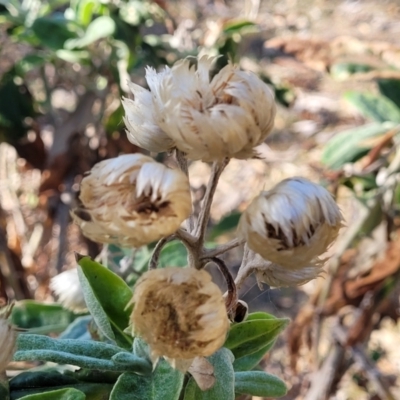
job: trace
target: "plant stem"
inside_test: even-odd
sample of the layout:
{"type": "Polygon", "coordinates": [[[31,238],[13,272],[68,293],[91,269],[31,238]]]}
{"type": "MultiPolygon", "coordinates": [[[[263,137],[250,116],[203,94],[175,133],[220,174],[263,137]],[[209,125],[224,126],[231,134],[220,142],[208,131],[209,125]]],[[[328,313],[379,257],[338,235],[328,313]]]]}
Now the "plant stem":
{"type": "Polygon", "coordinates": [[[235,282],[229,270],[225,264],[222,260],[216,257],[213,257],[207,260],[216,264],[220,270],[224,277],[226,281],[228,290],[226,300],[225,302],[227,310],[228,315],[231,320],[234,320],[236,308],[238,301],[238,297],[235,282]]]}
{"type": "Polygon", "coordinates": [[[239,246],[244,243],[244,240],[243,240],[236,238],[227,243],[216,247],[217,248],[211,249],[204,249],[203,254],[203,258],[210,258],[215,257],[228,251],[234,248],[239,246]]]}
{"type": "MultiPolygon", "coordinates": [[[[175,153],[177,162],[181,171],[185,173],[189,180],[188,162],[185,153],[177,149],[176,149],[175,153]]],[[[193,232],[194,228],[194,218],[193,211],[186,222],[187,226],[187,229],[189,233],[193,232]]]]}
{"type": "Polygon", "coordinates": [[[210,180],[209,180],[204,198],[202,207],[197,224],[195,231],[195,235],[198,239],[198,246],[203,248],[204,239],[208,222],[209,220],[211,206],[212,202],[219,179],[223,171],[229,162],[229,158],[225,158],[223,161],[215,162],[213,163],[210,180]]]}
{"type": "Polygon", "coordinates": [[[153,251],[149,264],[148,268],[149,270],[156,269],[158,264],[159,258],[163,247],[169,242],[175,239],[176,237],[175,235],[171,235],[160,240],[156,245],[153,251]]]}

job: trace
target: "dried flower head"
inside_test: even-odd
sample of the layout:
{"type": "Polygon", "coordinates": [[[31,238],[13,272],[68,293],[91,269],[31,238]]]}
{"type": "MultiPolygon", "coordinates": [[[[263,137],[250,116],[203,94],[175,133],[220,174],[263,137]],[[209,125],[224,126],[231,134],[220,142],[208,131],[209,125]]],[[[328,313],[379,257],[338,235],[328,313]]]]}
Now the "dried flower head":
{"type": "Polygon", "coordinates": [[[212,67],[216,58],[201,57],[194,63],[192,59],[185,59],[178,62],[171,68],[167,67],[158,74],[153,68],[147,68],[146,79],[151,91],[152,103],[151,108],[149,95],[136,85],[131,85],[131,89],[135,97],[134,101],[125,100],[126,119],[130,141],[155,152],[160,142],[160,150],[168,150],[172,145],[186,153],[189,159],[208,161],[220,160],[227,157],[246,158],[254,156],[254,147],[262,143],[273,128],[276,108],[273,95],[268,86],[253,73],[241,71],[232,64],[227,65],[211,78],[212,67]],[[144,125],[144,111],[147,107],[146,128],[140,131],[139,127],[144,125]],[[165,134],[155,128],[157,125],[165,134]],[[150,135],[152,139],[144,137],[150,135]]]}
{"type": "Polygon", "coordinates": [[[92,240],[102,243],[115,243],[120,245],[138,247],[174,233],[191,212],[191,200],[189,183],[184,173],[179,170],[170,169],[149,157],[139,154],[130,154],[103,161],[95,165],[88,175],[82,180],[80,198],[82,206],[72,211],[73,220],[82,228],[83,234],[92,240]]]}
{"type": "Polygon", "coordinates": [[[167,136],[157,124],[156,119],[155,110],[153,106],[153,98],[151,92],[134,83],[130,82],[129,87],[131,91],[134,95],[133,99],[124,98],[122,102],[125,112],[124,122],[127,127],[127,136],[130,141],[141,148],[154,152],[164,152],[169,150],[174,147],[174,143],[172,139],[167,136]]]}
{"type": "Polygon", "coordinates": [[[174,366],[184,365],[189,366],[192,359],[198,356],[209,356],[219,349],[224,343],[229,327],[227,313],[222,294],[218,286],[211,281],[211,276],[205,271],[192,268],[184,268],[173,267],[148,271],[137,282],[132,301],[134,307],[131,317],[134,332],[143,338],[150,345],[153,361],[162,355],[174,366]],[[185,360],[190,360],[186,364],[185,360]]]}
{"type": "Polygon", "coordinates": [[[271,190],[263,192],[253,200],[241,217],[239,224],[239,235],[246,240],[250,249],[259,254],[265,259],[277,264],[282,268],[294,271],[311,265],[320,266],[323,261],[317,257],[324,253],[337,236],[343,220],[340,210],[330,194],[326,189],[303,178],[291,178],[281,182],[271,190]]]}
{"type": "Polygon", "coordinates": [[[17,336],[15,328],[13,327],[5,316],[1,315],[0,318],[0,374],[6,370],[8,363],[12,360],[16,347],[16,336],[17,336]]]}
{"type": "Polygon", "coordinates": [[[78,276],[77,269],[73,269],[62,272],[51,279],[50,284],[50,288],[55,294],[58,298],[59,302],[66,308],[74,312],[80,312],[86,310],[87,308],[82,289],[78,276]]]}

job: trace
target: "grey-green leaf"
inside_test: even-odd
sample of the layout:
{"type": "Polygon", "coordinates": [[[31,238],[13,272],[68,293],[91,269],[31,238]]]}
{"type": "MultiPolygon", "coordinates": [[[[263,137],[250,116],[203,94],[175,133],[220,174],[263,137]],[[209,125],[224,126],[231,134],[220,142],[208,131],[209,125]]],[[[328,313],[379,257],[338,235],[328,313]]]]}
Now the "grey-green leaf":
{"type": "Polygon", "coordinates": [[[185,389],[184,400],[234,400],[235,396],[234,381],[234,372],[232,364],[234,360],[232,352],[225,348],[221,348],[218,352],[207,358],[213,366],[216,380],[215,384],[210,390],[203,391],[199,388],[193,378],[190,379],[185,389]]]}
{"type": "Polygon", "coordinates": [[[86,395],[82,392],[76,389],[72,388],[68,388],[66,389],[59,389],[44,393],[33,394],[22,397],[20,400],[86,400],[86,395]]]}
{"type": "Polygon", "coordinates": [[[163,360],[158,365],[154,372],[150,375],[146,376],[140,376],[130,373],[125,373],[120,376],[111,393],[110,400],[166,400],[178,400],[183,384],[184,375],[179,371],[173,369],[167,362],[163,360]]]}
{"type": "Polygon", "coordinates": [[[235,390],[236,394],[249,394],[253,396],[277,398],[283,396],[288,392],[285,384],[282,380],[275,376],[262,371],[249,371],[247,372],[235,372],[235,390]]]}
{"type": "Polygon", "coordinates": [[[371,140],[384,134],[389,130],[395,127],[394,123],[387,122],[385,123],[373,123],[338,133],[327,143],[323,151],[321,161],[328,167],[332,169],[340,169],[344,164],[356,161],[368,152],[373,146],[371,140]]]}
{"type": "Polygon", "coordinates": [[[378,122],[390,121],[400,123],[400,110],[393,101],[386,97],[381,95],[377,95],[370,93],[362,93],[354,91],[350,91],[345,94],[345,99],[355,106],[361,113],[364,117],[370,118],[378,122]]]}

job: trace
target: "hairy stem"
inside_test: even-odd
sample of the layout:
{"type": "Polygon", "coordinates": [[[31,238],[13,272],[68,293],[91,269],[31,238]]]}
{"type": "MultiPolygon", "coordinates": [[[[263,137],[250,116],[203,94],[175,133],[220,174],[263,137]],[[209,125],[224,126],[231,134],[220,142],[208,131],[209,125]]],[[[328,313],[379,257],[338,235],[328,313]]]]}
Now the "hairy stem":
{"type": "Polygon", "coordinates": [[[198,239],[198,246],[203,248],[204,239],[208,222],[209,220],[211,206],[212,202],[219,179],[223,171],[229,162],[229,158],[225,158],[223,161],[215,162],[213,164],[210,179],[208,183],[201,210],[195,231],[198,239]]]}

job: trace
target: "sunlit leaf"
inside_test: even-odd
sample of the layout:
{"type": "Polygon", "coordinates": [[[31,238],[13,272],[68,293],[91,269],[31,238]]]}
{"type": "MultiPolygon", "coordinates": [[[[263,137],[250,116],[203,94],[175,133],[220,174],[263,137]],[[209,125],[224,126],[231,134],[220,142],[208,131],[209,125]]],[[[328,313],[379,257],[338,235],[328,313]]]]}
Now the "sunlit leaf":
{"type": "Polygon", "coordinates": [[[366,154],[373,146],[372,139],[382,136],[395,126],[395,124],[386,122],[387,123],[373,123],[341,132],[335,135],[324,147],[321,160],[326,166],[332,169],[338,169],[347,163],[356,161],[366,154]]]}
{"type": "Polygon", "coordinates": [[[128,327],[130,314],[132,310],[132,306],[128,307],[127,306],[132,297],[132,291],[120,277],[100,264],[92,260],[88,257],[83,257],[79,261],[78,273],[84,294],[85,300],[89,310],[101,332],[110,340],[115,340],[118,344],[127,348],[131,348],[132,342],[132,338],[123,331],[128,327]]]}
{"type": "Polygon", "coordinates": [[[370,93],[362,93],[354,91],[350,91],[345,94],[345,99],[357,108],[363,116],[374,120],[378,122],[382,122],[389,121],[398,123],[400,120],[400,109],[387,97],[370,93]]]}

